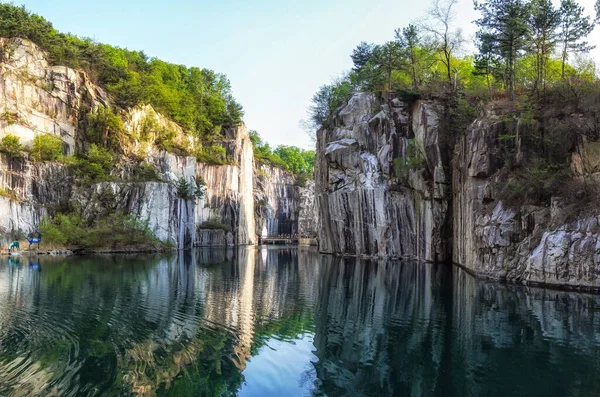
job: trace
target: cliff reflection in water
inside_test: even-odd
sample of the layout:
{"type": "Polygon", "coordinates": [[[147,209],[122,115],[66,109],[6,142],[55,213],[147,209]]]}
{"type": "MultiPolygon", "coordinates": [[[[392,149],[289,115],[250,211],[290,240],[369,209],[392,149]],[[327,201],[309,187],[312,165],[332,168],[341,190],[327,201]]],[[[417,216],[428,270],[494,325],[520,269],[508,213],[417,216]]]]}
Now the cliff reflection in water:
{"type": "Polygon", "coordinates": [[[311,250],[284,248],[195,251],[169,257],[124,257],[44,258],[30,264],[26,258],[8,263],[6,257],[0,260],[0,395],[205,395],[314,395],[500,396],[514,395],[567,396],[595,396],[600,387],[600,296],[490,284],[475,280],[457,268],[420,263],[371,261],[323,256],[311,250]]]}

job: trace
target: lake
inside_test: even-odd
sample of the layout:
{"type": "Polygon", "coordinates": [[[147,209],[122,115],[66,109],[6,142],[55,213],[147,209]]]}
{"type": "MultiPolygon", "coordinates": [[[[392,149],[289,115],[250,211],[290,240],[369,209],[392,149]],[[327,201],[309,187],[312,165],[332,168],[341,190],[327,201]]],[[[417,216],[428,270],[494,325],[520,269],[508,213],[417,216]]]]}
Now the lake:
{"type": "Polygon", "coordinates": [[[17,258],[0,257],[0,396],[204,396],[225,395],[258,396],[600,396],[600,296],[497,284],[475,279],[457,267],[414,262],[361,260],[320,255],[314,249],[287,247],[253,247],[228,250],[193,250],[165,256],[154,255],[17,258]]]}

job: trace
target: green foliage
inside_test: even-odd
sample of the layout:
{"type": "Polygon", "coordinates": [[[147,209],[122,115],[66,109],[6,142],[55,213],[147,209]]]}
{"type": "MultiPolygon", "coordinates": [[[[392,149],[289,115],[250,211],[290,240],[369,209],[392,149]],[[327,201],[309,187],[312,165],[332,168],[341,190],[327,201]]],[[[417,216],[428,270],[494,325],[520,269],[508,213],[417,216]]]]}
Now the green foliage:
{"type": "Polygon", "coordinates": [[[193,177],[192,181],[188,181],[182,177],[177,180],[176,187],[177,191],[176,194],[178,198],[185,200],[202,199],[204,196],[204,191],[206,185],[204,181],[201,177],[193,177]]]}
{"type": "Polygon", "coordinates": [[[254,149],[254,157],[257,162],[267,164],[282,169],[290,171],[295,175],[306,174],[312,175],[314,168],[315,151],[310,150],[304,150],[294,146],[286,146],[282,145],[273,150],[271,149],[270,145],[262,140],[258,132],[251,130],[249,133],[254,149]]]}
{"type": "Polygon", "coordinates": [[[0,152],[7,154],[12,157],[22,157],[23,155],[22,153],[23,149],[19,137],[9,134],[4,136],[0,142],[0,152]]]}
{"type": "Polygon", "coordinates": [[[16,112],[4,112],[0,114],[0,121],[2,121],[10,125],[16,124],[20,122],[20,118],[18,113],[16,112]]]}
{"type": "Polygon", "coordinates": [[[201,176],[197,177],[193,177],[193,194],[194,194],[196,198],[200,199],[204,198],[206,188],[206,184],[204,180],[201,176]]]}
{"type": "Polygon", "coordinates": [[[560,20],[559,45],[561,53],[562,78],[565,78],[565,67],[569,54],[587,52],[593,48],[585,39],[594,29],[594,25],[589,16],[585,16],[584,8],[578,4],[575,0],[562,0],[559,12],[561,16],[560,20]]]}
{"type": "Polygon", "coordinates": [[[394,166],[395,176],[402,181],[407,182],[409,177],[410,171],[416,171],[422,169],[426,166],[426,162],[425,157],[421,149],[421,143],[415,139],[410,139],[403,157],[394,159],[394,166]]]}
{"type": "MultiPolygon", "coordinates": [[[[158,111],[168,116],[184,127],[189,132],[200,137],[218,134],[222,127],[234,126],[240,124],[243,116],[243,109],[232,96],[230,83],[226,77],[211,70],[172,64],[148,56],[140,51],[133,51],[95,42],[90,39],[82,39],[72,35],[60,33],[45,18],[30,13],[23,7],[18,7],[8,4],[0,4],[0,37],[19,37],[29,39],[47,51],[52,64],[84,69],[92,79],[104,86],[114,99],[118,107],[127,108],[143,103],[149,103],[158,111]]],[[[96,132],[101,134],[107,130],[99,128],[96,132]]]]}
{"type": "Polygon", "coordinates": [[[221,165],[229,163],[226,154],[226,149],[219,145],[211,145],[213,146],[204,147],[199,150],[196,155],[197,161],[203,163],[221,165]]]}
{"type": "Polygon", "coordinates": [[[120,146],[123,139],[123,134],[124,130],[123,123],[120,117],[114,113],[112,109],[99,105],[95,110],[88,113],[86,123],[80,125],[85,132],[87,142],[98,145],[107,147],[114,151],[122,150],[120,146]]]}
{"type": "Polygon", "coordinates": [[[62,159],[63,155],[63,144],[61,138],[56,135],[45,133],[35,136],[31,150],[30,158],[34,161],[56,161],[62,159]]]}
{"type": "Polygon", "coordinates": [[[136,180],[143,181],[158,181],[158,182],[162,181],[155,166],[149,163],[143,162],[136,165],[134,169],[134,175],[136,180]]]}
{"type": "Polygon", "coordinates": [[[111,180],[114,179],[110,176],[110,172],[115,163],[114,156],[106,148],[100,147],[93,143],[88,150],[85,157],[74,159],[72,166],[75,166],[78,182],[83,185],[89,185],[96,182],[111,180]]]}
{"type": "Polygon", "coordinates": [[[230,231],[229,227],[228,227],[222,223],[221,222],[218,217],[215,216],[210,219],[202,223],[198,226],[198,230],[199,229],[222,230],[226,232],[230,231]]]}
{"type": "Polygon", "coordinates": [[[0,196],[8,198],[12,200],[18,200],[18,198],[15,191],[12,189],[8,188],[0,187],[0,196]]]}
{"type": "Polygon", "coordinates": [[[190,182],[188,182],[185,178],[181,177],[177,180],[176,187],[176,194],[178,198],[185,200],[189,200],[193,198],[192,190],[192,186],[190,182]]]}
{"type": "Polygon", "coordinates": [[[326,123],[330,116],[349,99],[353,91],[353,85],[347,76],[336,80],[330,84],[322,86],[312,98],[312,103],[309,109],[309,119],[307,129],[313,133],[326,123]]]}
{"type": "Polygon", "coordinates": [[[304,150],[294,146],[289,146],[279,145],[274,152],[283,162],[288,170],[295,174],[299,174],[303,173],[312,174],[314,166],[314,162],[315,152],[304,150]]]}
{"type": "Polygon", "coordinates": [[[550,198],[565,191],[565,186],[569,186],[568,182],[570,178],[570,169],[564,164],[550,164],[543,160],[538,159],[532,162],[526,167],[517,171],[511,179],[496,185],[496,189],[498,194],[498,198],[508,205],[519,205],[524,202],[550,205],[550,198]]]}
{"type": "Polygon", "coordinates": [[[43,244],[74,249],[127,249],[144,247],[148,249],[156,249],[160,247],[160,243],[154,238],[146,223],[138,222],[133,215],[125,215],[121,213],[114,213],[88,223],[75,213],[58,213],[52,220],[47,217],[43,218],[40,224],[40,231],[43,236],[43,244]]]}

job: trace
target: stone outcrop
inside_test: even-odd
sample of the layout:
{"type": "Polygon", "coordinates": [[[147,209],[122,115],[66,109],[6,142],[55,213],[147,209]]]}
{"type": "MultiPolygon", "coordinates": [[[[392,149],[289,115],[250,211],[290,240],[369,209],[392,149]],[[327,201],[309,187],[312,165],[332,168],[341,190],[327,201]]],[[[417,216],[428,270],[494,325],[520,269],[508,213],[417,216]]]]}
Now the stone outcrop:
{"type": "Polygon", "coordinates": [[[371,94],[359,93],[352,97],[329,125],[318,132],[316,167],[316,198],[320,218],[319,239],[321,251],[327,253],[390,257],[410,257],[428,260],[450,260],[449,231],[450,176],[448,172],[449,156],[445,156],[446,144],[439,126],[439,107],[433,102],[404,103],[397,100],[381,106],[371,94]],[[415,166],[404,166],[398,163],[398,158],[413,162],[415,166]]]}
{"type": "Polygon", "coordinates": [[[300,237],[316,238],[318,234],[319,222],[319,213],[315,198],[315,184],[314,180],[308,180],[305,185],[298,188],[299,192],[298,213],[298,233],[300,237]]]}
{"type": "Polygon", "coordinates": [[[298,233],[298,216],[299,188],[296,184],[295,178],[290,172],[267,165],[258,164],[256,168],[254,176],[255,180],[254,199],[255,203],[256,227],[256,234],[263,237],[283,235],[292,235],[298,233]]]}
{"type": "Polygon", "coordinates": [[[107,104],[107,96],[101,88],[93,85],[84,73],[64,66],[50,66],[46,58],[46,54],[30,41],[16,38],[12,39],[0,38],[1,61],[0,66],[0,135],[9,134],[18,136],[23,144],[30,144],[38,133],[49,133],[60,136],[64,143],[66,154],[74,154],[78,138],[78,126],[79,111],[84,102],[90,107],[107,104]]]}
{"type": "Polygon", "coordinates": [[[227,133],[229,138],[228,153],[229,157],[233,159],[233,165],[217,165],[199,164],[197,173],[206,185],[205,197],[200,201],[197,221],[198,225],[198,233],[205,236],[199,240],[204,245],[217,245],[203,243],[226,241],[241,245],[256,244],[254,209],[253,149],[246,127],[244,125],[227,133]],[[206,227],[208,223],[221,225],[224,227],[211,230],[206,227]],[[225,231],[224,240],[217,235],[208,237],[212,232],[221,235],[225,231]]]}
{"type": "MultiPolygon", "coordinates": [[[[156,111],[149,104],[119,112],[128,141],[119,143],[125,156],[110,173],[114,181],[77,186],[73,168],[57,162],[34,163],[26,159],[0,154],[0,247],[37,230],[41,219],[69,206],[79,208],[84,219],[92,220],[117,211],[133,214],[138,221],[147,222],[149,228],[158,239],[172,242],[176,247],[240,245],[257,243],[257,232],[266,224],[270,234],[295,233],[298,226],[298,190],[291,175],[278,169],[265,170],[270,176],[257,181],[252,144],[245,125],[224,130],[222,144],[226,149],[229,165],[215,165],[197,163],[195,158],[170,154],[159,149],[157,138],[166,132],[174,145],[192,151],[201,143],[185,134],[181,127],[156,111]],[[177,184],[182,178],[194,186],[196,182],[205,184],[203,199],[178,198],[177,184]],[[128,157],[142,158],[156,170],[156,179],[139,180],[128,157]],[[259,190],[256,196],[265,200],[269,207],[266,215],[255,222],[255,184],[259,190]]],[[[88,113],[110,105],[109,99],[102,89],[92,83],[85,73],[62,66],[50,66],[45,53],[30,41],[19,39],[0,39],[0,139],[9,134],[17,136],[26,147],[31,145],[36,134],[47,133],[62,137],[65,156],[86,151],[89,143],[85,128],[80,128],[88,113]]]]}
{"type": "MultiPolygon", "coordinates": [[[[476,120],[456,145],[454,164],[454,189],[453,208],[454,217],[453,260],[480,276],[519,282],[596,289],[600,288],[600,238],[599,216],[594,214],[570,221],[566,218],[573,206],[565,205],[560,197],[553,198],[549,207],[519,203],[510,207],[498,199],[497,188],[498,174],[507,158],[501,151],[500,137],[508,133],[506,123],[493,115],[483,120],[476,120]]],[[[589,179],[589,183],[595,183],[595,144],[582,144],[573,157],[573,168],[582,178],[589,179]]],[[[524,131],[517,129],[516,145],[510,160],[516,165],[526,157],[520,137],[524,131]]]]}
{"type": "MultiPolygon", "coordinates": [[[[506,171],[512,167],[526,167],[536,158],[535,145],[527,141],[536,127],[526,123],[507,124],[506,119],[489,110],[454,139],[442,127],[443,107],[434,101],[415,101],[409,104],[396,99],[382,104],[369,94],[359,93],[354,96],[318,134],[316,169],[316,196],[320,218],[320,248],[322,252],[346,255],[417,258],[426,260],[453,261],[479,276],[525,283],[600,289],[600,217],[596,208],[578,216],[573,206],[557,196],[547,205],[522,201],[508,204],[501,200],[499,186],[506,181],[506,171]]],[[[589,186],[597,186],[600,179],[600,144],[583,141],[572,156],[572,168],[574,175],[589,186]]]]}

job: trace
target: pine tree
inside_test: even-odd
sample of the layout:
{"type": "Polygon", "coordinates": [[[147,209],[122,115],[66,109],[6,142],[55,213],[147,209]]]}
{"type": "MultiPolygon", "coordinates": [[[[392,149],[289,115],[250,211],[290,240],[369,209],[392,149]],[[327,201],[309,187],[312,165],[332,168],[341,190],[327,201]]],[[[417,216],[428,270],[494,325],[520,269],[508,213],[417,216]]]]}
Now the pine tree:
{"type": "Polygon", "coordinates": [[[361,42],[353,51],[351,55],[351,58],[354,64],[353,70],[356,71],[360,70],[370,59],[373,53],[373,44],[365,42],[361,42]]]}
{"type": "Polygon", "coordinates": [[[494,51],[497,44],[493,35],[481,31],[477,36],[477,45],[479,53],[475,57],[473,74],[477,76],[485,76],[488,90],[488,94],[491,94],[491,78],[498,80],[503,81],[504,77],[502,71],[501,59],[494,51]]]}
{"type": "Polygon", "coordinates": [[[499,56],[504,62],[504,72],[505,88],[510,100],[514,100],[515,78],[517,61],[525,47],[526,43],[526,38],[529,32],[528,20],[529,18],[529,10],[522,0],[487,0],[482,3],[475,3],[475,9],[482,13],[482,17],[474,22],[480,27],[479,35],[488,34],[493,38],[494,47],[492,53],[499,56]]]}
{"type": "MultiPolygon", "coordinates": [[[[584,8],[579,5],[575,0],[562,0],[560,10],[561,17],[559,38],[561,49],[562,73],[562,78],[565,79],[565,66],[569,53],[587,52],[594,48],[594,46],[590,46],[587,41],[582,40],[592,32],[594,25],[588,16],[584,16],[584,8]]],[[[597,3],[597,10],[600,10],[597,3]]]]}
{"type": "Polygon", "coordinates": [[[557,29],[561,20],[559,11],[553,7],[551,0],[532,0],[530,5],[531,49],[535,52],[536,60],[536,79],[534,83],[535,90],[539,96],[540,87],[545,92],[547,76],[547,63],[551,54],[555,48],[557,39],[557,29]]]}
{"type": "Polygon", "coordinates": [[[385,80],[383,90],[388,92],[392,90],[392,71],[401,69],[405,64],[401,47],[397,41],[390,41],[384,44],[376,46],[374,49],[371,61],[377,68],[382,76],[385,80]]]}
{"type": "Polygon", "coordinates": [[[419,37],[419,32],[417,26],[411,24],[407,27],[402,29],[396,29],[395,34],[396,39],[398,42],[408,61],[409,72],[411,77],[413,90],[418,90],[421,82],[418,76],[419,61],[418,50],[421,45],[421,41],[419,37]]]}

